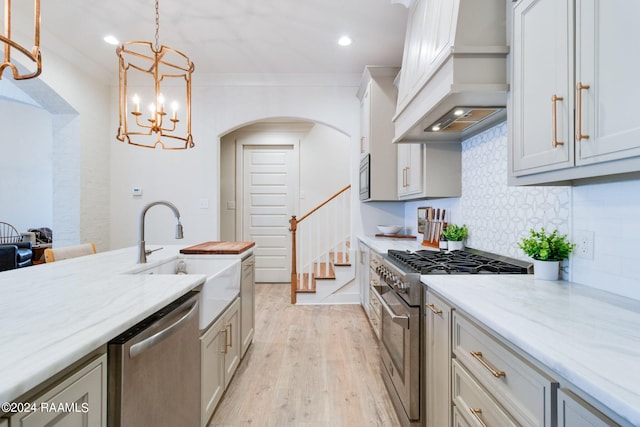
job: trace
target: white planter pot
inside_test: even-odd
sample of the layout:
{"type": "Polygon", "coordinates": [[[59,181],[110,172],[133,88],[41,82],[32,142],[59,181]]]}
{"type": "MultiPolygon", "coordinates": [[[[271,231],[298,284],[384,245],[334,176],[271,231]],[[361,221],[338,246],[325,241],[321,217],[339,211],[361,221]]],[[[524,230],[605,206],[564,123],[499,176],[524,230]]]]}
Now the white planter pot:
{"type": "Polygon", "coordinates": [[[559,276],[559,261],[543,261],[534,259],[534,279],[546,280],[550,280],[554,281],[558,280],[559,276]]]}
{"type": "Polygon", "coordinates": [[[464,248],[464,244],[463,241],[448,241],[447,243],[447,247],[448,251],[461,250],[465,249],[464,248]]]}

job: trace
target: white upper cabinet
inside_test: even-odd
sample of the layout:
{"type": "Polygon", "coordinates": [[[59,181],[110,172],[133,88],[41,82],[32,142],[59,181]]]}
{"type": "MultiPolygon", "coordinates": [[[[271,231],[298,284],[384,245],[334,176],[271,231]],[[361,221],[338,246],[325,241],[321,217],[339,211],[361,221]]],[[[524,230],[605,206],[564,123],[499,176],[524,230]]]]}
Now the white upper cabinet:
{"type": "Polygon", "coordinates": [[[461,144],[448,142],[434,142],[427,144],[397,144],[398,164],[397,188],[398,199],[403,200],[451,197],[459,197],[461,193],[461,144]]]}
{"type": "Polygon", "coordinates": [[[360,123],[361,127],[360,150],[360,158],[369,155],[369,197],[366,201],[384,201],[397,200],[396,176],[397,160],[396,146],[392,143],[393,131],[392,115],[393,115],[397,98],[397,90],[394,84],[394,80],[399,70],[397,67],[367,66],[363,74],[360,86],[357,95],[360,100],[360,123]]]}
{"type": "Polygon", "coordinates": [[[512,22],[512,63],[510,121],[510,180],[512,184],[528,184],[559,183],[571,180],[640,171],[640,117],[629,105],[640,93],[640,89],[633,81],[640,61],[633,53],[640,35],[640,28],[632,17],[640,16],[640,2],[588,0],[520,0],[513,5],[512,22]]]}
{"type": "Polygon", "coordinates": [[[421,193],[422,189],[422,144],[398,144],[397,150],[398,156],[398,175],[397,179],[398,189],[398,197],[402,199],[421,193]]]}

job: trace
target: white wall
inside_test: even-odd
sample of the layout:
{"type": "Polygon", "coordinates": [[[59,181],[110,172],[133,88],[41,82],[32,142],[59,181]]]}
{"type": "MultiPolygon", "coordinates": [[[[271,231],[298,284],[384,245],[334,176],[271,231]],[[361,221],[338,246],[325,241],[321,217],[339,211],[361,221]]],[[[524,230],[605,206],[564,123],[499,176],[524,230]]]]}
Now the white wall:
{"type": "Polygon", "coordinates": [[[52,213],[52,122],[51,115],[42,108],[17,102],[0,99],[0,126],[2,133],[0,140],[0,167],[2,178],[2,188],[0,192],[0,221],[10,223],[20,232],[26,232],[29,228],[52,227],[53,222],[52,213]]]}
{"type": "MultiPolygon", "coordinates": [[[[166,199],[176,204],[182,213],[185,237],[181,244],[193,244],[218,238],[219,162],[219,138],[239,127],[265,119],[282,117],[303,119],[325,124],[339,130],[350,138],[351,159],[357,159],[359,131],[359,103],[355,95],[360,75],[338,76],[299,76],[295,75],[277,76],[204,76],[196,73],[193,78],[192,131],[196,146],[191,150],[172,152],[140,148],[110,141],[111,171],[111,248],[132,246],[137,242],[139,213],[145,204],[158,199],[166,199]],[[135,199],[130,193],[133,186],[143,187],[143,196],[135,199]],[[199,201],[202,197],[209,200],[209,209],[199,209],[199,201]]],[[[147,216],[145,236],[150,244],[173,243],[173,219],[169,211],[157,206],[147,216]]],[[[113,131],[117,126],[117,88],[112,88],[112,115],[113,131]]],[[[351,160],[350,169],[352,182],[357,182],[357,168],[351,160]]]]}
{"type": "Polygon", "coordinates": [[[301,141],[300,150],[300,190],[301,194],[299,214],[305,214],[350,183],[350,164],[349,138],[333,129],[322,125],[315,125],[301,141]]]}
{"type": "Polygon", "coordinates": [[[460,198],[410,202],[405,204],[405,223],[414,225],[417,206],[431,206],[449,209],[451,222],[466,223],[470,229],[468,246],[521,259],[528,259],[517,246],[517,242],[532,228],[557,229],[575,241],[574,236],[581,231],[594,231],[594,260],[581,259],[575,252],[564,266],[565,279],[640,300],[640,290],[637,271],[640,255],[637,249],[637,242],[640,237],[640,180],[636,180],[562,187],[507,187],[507,135],[506,122],[462,142],[462,194],[460,198]]]}
{"type": "MultiPolygon", "coordinates": [[[[87,241],[94,241],[100,251],[109,247],[109,191],[108,149],[110,116],[109,111],[109,87],[97,81],[79,65],[66,59],[66,52],[59,42],[48,34],[42,37],[43,67],[39,78],[13,82],[17,89],[27,95],[51,115],[52,204],[48,205],[52,212],[52,226],[54,237],[54,245],[64,246],[87,241]]],[[[117,77],[117,62],[114,60],[114,77],[117,77]]],[[[38,152],[35,148],[31,153],[36,157],[38,152]]]]}

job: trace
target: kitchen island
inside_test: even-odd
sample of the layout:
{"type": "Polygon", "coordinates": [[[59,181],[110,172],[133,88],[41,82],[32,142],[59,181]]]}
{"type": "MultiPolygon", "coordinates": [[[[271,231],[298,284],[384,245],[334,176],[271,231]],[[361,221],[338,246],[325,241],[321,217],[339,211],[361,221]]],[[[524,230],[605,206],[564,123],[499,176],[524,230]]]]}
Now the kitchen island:
{"type": "Polygon", "coordinates": [[[640,425],[640,370],[636,368],[640,355],[640,302],[569,282],[533,280],[533,275],[424,275],[420,278],[430,291],[434,291],[449,302],[455,311],[459,311],[476,323],[514,348],[558,383],[561,390],[568,389],[619,423],[634,426],[640,425]]]}
{"type": "Polygon", "coordinates": [[[188,292],[202,285],[207,277],[202,274],[135,274],[178,258],[181,246],[166,246],[149,255],[147,264],[137,265],[137,248],[133,247],[16,270],[3,272],[0,276],[0,286],[3,304],[0,312],[0,402],[11,402],[28,397],[34,388],[103,346],[110,340],[137,323],[188,292]]]}

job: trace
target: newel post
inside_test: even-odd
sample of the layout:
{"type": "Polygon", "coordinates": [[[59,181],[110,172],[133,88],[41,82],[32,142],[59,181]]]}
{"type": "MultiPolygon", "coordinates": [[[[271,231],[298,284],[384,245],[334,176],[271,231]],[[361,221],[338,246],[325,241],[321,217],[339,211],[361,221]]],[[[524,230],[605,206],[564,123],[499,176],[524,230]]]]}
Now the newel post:
{"type": "Polygon", "coordinates": [[[296,216],[292,216],[290,221],[290,230],[292,233],[292,257],[291,280],[291,304],[296,304],[297,290],[297,277],[296,242],[296,238],[297,222],[296,216]]]}

